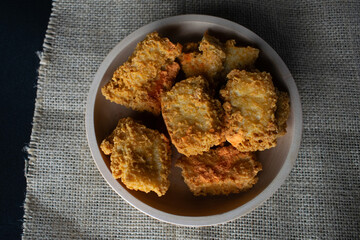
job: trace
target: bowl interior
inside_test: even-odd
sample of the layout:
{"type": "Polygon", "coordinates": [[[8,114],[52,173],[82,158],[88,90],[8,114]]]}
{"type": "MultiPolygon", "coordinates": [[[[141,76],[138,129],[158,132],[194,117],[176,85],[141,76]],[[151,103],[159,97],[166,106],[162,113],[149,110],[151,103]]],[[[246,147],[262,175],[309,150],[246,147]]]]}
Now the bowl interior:
{"type": "MultiPolygon", "coordinates": [[[[97,87],[93,95],[88,98],[94,101],[94,107],[90,110],[93,115],[93,126],[96,139],[95,147],[92,151],[100,152],[101,158],[94,157],[98,165],[101,161],[106,164],[106,168],[99,168],[103,174],[110,175],[109,162],[109,157],[103,154],[99,148],[101,142],[115,127],[120,118],[130,116],[139,120],[148,127],[157,129],[167,135],[166,129],[161,116],[156,118],[152,114],[137,112],[117,104],[112,103],[104,98],[101,93],[101,88],[110,80],[113,73],[131,54],[139,41],[143,40],[147,33],[157,30],[161,36],[168,37],[171,41],[183,43],[191,41],[199,41],[206,30],[223,41],[234,38],[241,45],[248,45],[261,48],[261,52],[256,65],[259,70],[271,72],[275,86],[290,93],[291,102],[295,101],[292,95],[292,86],[293,80],[286,67],[279,65],[272,52],[262,49],[264,42],[260,38],[234,30],[230,27],[212,22],[194,21],[189,20],[155,26],[142,32],[138,32],[130,39],[126,39],[112,51],[112,56],[102,63],[103,74],[97,75],[94,81],[97,87]]],[[[240,207],[249,202],[266,189],[277,176],[289,154],[290,147],[293,142],[295,113],[293,107],[288,120],[287,134],[278,140],[277,147],[258,153],[258,160],[263,164],[263,170],[258,175],[259,181],[251,190],[243,193],[223,196],[194,197],[185,184],[182,178],[180,169],[173,166],[170,176],[171,185],[168,191],[163,197],[159,197],[154,193],[147,193],[129,190],[119,181],[108,182],[123,197],[125,191],[142,203],[154,209],[167,213],[179,216],[207,216],[221,214],[240,207]]],[[[175,148],[173,146],[173,165],[179,156],[175,148]]]]}

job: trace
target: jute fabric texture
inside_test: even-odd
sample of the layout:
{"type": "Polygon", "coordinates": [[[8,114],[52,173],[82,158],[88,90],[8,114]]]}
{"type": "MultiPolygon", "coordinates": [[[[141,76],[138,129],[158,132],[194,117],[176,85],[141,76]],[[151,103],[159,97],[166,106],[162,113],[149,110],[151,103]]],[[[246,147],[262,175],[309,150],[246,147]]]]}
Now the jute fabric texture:
{"type": "Polygon", "coordinates": [[[39,71],[37,96],[26,172],[27,182],[23,239],[254,239],[358,239],[360,235],[360,183],[359,159],[360,137],[360,100],[360,1],[224,1],[220,0],[204,1],[124,1],[120,0],[76,1],[54,1],[46,36],[39,71]],[[91,156],[86,139],[84,119],[87,95],[95,73],[108,52],[126,36],[143,25],[163,18],[182,14],[206,14],[225,18],[243,25],[256,33],[271,45],[285,61],[293,75],[301,96],[304,117],[303,138],[297,161],[285,184],[268,200],[260,207],[240,219],[218,226],[197,228],[179,227],[157,221],[133,208],[118,196],[107,184],[100,174],[91,156]]]}

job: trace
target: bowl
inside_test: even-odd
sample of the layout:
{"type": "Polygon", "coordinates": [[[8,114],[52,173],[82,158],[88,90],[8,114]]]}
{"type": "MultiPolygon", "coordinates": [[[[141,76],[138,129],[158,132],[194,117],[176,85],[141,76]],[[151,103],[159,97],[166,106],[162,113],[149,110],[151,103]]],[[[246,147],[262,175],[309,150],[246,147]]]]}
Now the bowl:
{"type": "Polygon", "coordinates": [[[302,112],[299,94],[293,78],[286,65],[275,51],[263,40],[253,32],[236,23],[216,17],[203,15],[181,15],[160,20],[149,24],[135,31],[118,43],[103,61],[95,76],[89,92],[86,111],[86,129],[89,146],[93,157],[98,168],[102,175],[111,187],[125,200],[134,207],[146,214],[162,221],[178,225],[189,226],[204,226],[220,224],[237,218],[251,211],[260,205],[273,194],[283,183],[289,174],[296,159],[300,144],[302,129],[302,112]],[[174,148],[173,161],[170,177],[171,184],[167,193],[161,197],[152,192],[147,194],[142,192],[127,189],[120,181],[113,178],[109,167],[109,157],[103,154],[99,147],[101,142],[115,127],[120,118],[130,116],[141,121],[147,126],[165,133],[166,131],[161,117],[155,117],[148,113],[141,113],[111,102],[105,99],[101,93],[101,89],[111,78],[114,71],[130,56],[138,42],[142,41],[147,34],[157,30],[162,37],[168,37],[171,41],[183,43],[190,41],[199,41],[206,30],[223,41],[227,39],[235,39],[239,43],[253,46],[259,48],[261,52],[256,66],[261,70],[270,72],[273,76],[274,84],[281,89],[286,90],[290,96],[291,111],[287,124],[287,134],[279,139],[276,147],[262,152],[257,153],[258,160],[263,164],[263,170],[258,174],[259,180],[252,189],[246,192],[224,196],[217,196],[195,197],[189,190],[182,178],[180,169],[174,166],[176,159],[179,155],[174,148]]]}

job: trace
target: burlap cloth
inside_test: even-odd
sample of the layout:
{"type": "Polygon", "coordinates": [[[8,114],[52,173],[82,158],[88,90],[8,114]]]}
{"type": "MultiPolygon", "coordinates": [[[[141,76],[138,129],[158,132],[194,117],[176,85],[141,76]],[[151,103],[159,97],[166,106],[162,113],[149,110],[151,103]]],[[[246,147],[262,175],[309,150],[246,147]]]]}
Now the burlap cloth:
{"type": "Polygon", "coordinates": [[[27,170],[27,189],[24,222],[24,239],[170,239],[238,238],[245,239],[290,239],[294,238],[351,239],[359,238],[360,200],[359,141],[360,51],[360,1],[223,1],[219,0],[207,1],[69,1],[55,1],[45,40],[39,73],[37,97],[27,170]],[[175,15],[189,13],[207,14],[222,17],[236,22],[254,31],[272,46],[284,60],[292,73],[300,92],[304,116],[303,140],[297,161],[288,179],[275,195],[254,211],[239,219],[219,226],[197,228],[179,227],[157,221],[130,206],[110,188],[100,174],[91,156],[86,139],[84,120],[87,94],[97,68],[111,49],[126,36],[138,28],[152,21],[175,15]]]}

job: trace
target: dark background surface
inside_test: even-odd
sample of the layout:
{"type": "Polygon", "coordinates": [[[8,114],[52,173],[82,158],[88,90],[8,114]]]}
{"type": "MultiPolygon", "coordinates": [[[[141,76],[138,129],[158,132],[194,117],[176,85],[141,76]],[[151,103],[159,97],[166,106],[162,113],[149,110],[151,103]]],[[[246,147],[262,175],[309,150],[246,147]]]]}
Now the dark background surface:
{"type": "Polygon", "coordinates": [[[1,91],[0,98],[0,150],[1,154],[0,167],[0,239],[20,239],[22,231],[23,205],[25,194],[26,181],[24,174],[24,166],[27,155],[25,147],[29,144],[32,125],[35,98],[36,94],[37,70],[39,66],[39,58],[35,52],[42,51],[42,46],[51,10],[51,0],[1,0],[0,5],[0,86],[1,91]]]}

